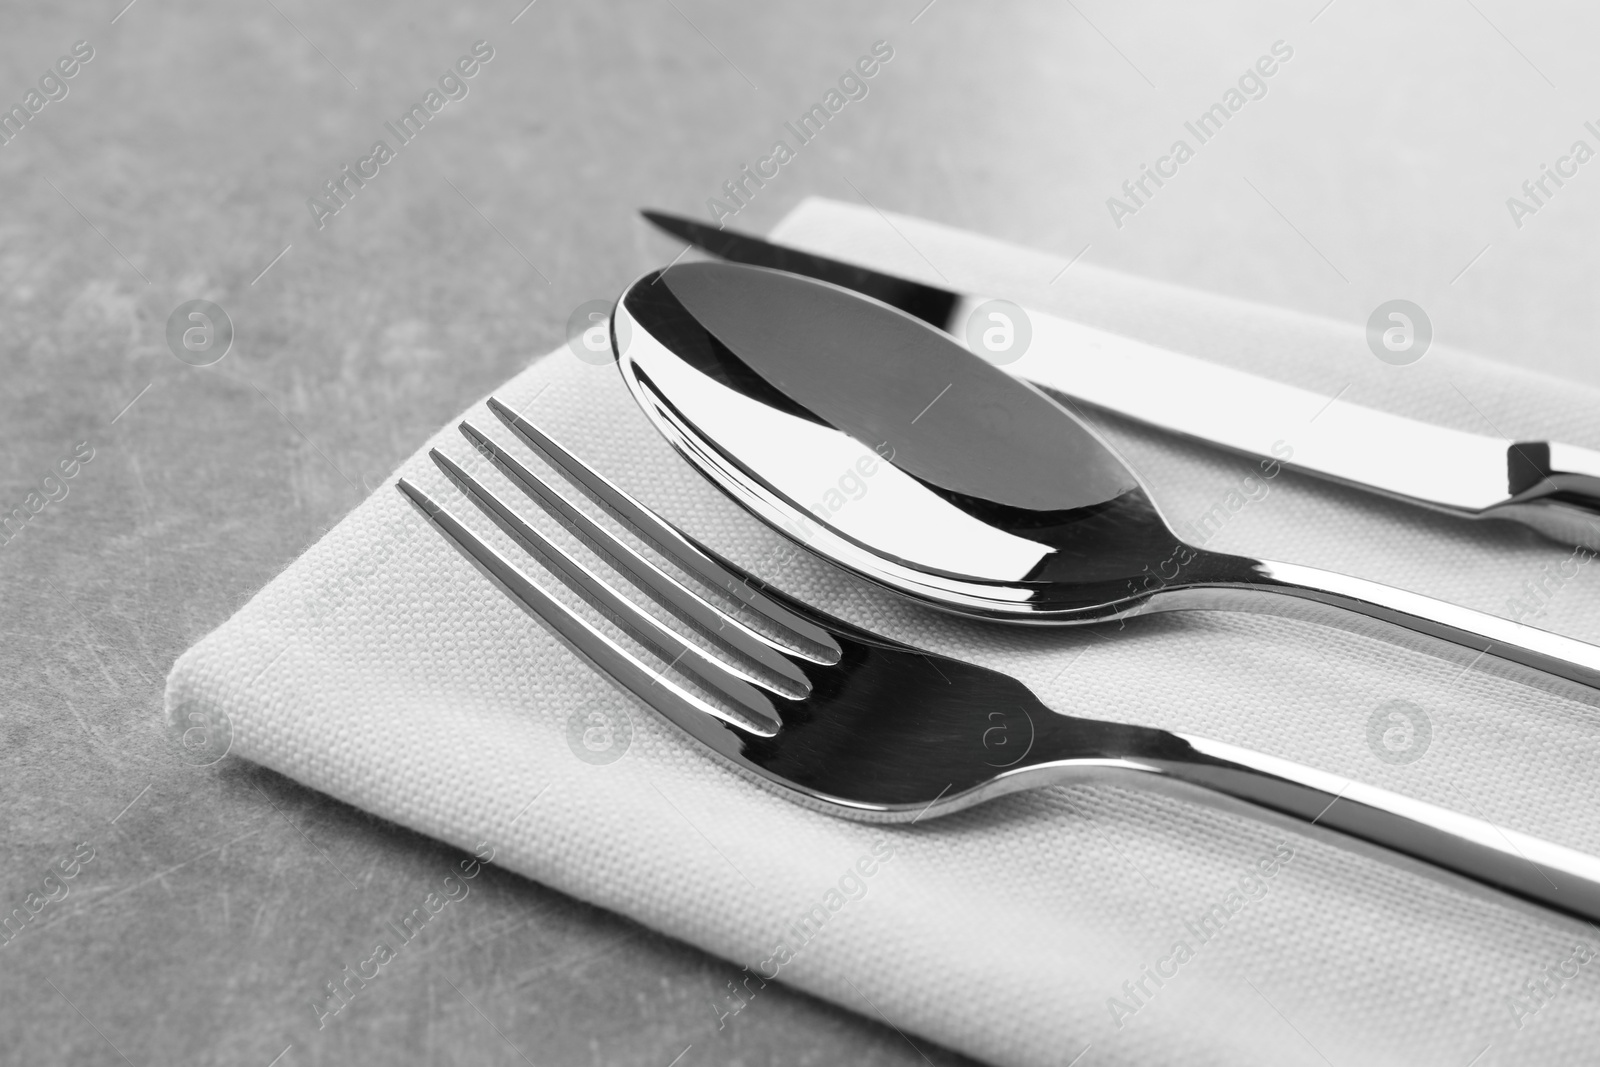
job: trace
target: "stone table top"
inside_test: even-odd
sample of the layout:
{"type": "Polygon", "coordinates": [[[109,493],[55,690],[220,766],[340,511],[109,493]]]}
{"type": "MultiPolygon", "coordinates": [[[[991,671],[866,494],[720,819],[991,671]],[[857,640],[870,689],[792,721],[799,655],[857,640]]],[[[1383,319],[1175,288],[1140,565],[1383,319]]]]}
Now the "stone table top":
{"type": "Polygon", "coordinates": [[[569,314],[678,252],[635,217],[641,205],[698,214],[879,40],[894,51],[856,99],[728,221],[760,232],[808,194],[864,201],[1153,277],[1356,322],[1395,296],[1425,306],[1439,336],[1487,354],[1600,384],[1593,356],[1600,178],[1580,173],[1525,218],[1505,202],[1583,132],[1596,11],[1575,4],[1392,10],[1360,2],[1034,5],[911,0],[867,8],[837,0],[742,5],[701,0],[423,4],[115,0],[95,5],[10,4],[0,14],[0,105],[24,107],[0,145],[0,512],[12,518],[0,545],[0,913],[26,916],[0,951],[0,1062],[322,1064],[327,1063],[946,1064],[961,1058],[868,1018],[780,988],[719,1029],[710,1006],[734,971],[701,951],[497,869],[479,880],[476,904],[320,1030],[312,1006],[342,967],[329,934],[414,895],[455,852],[232,757],[207,767],[187,764],[162,715],[162,682],[173,660],[335,523],[444,420],[561,341],[569,314]],[[1252,114],[1208,143],[1131,215],[1107,206],[1256,56],[1281,39],[1295,51],[1252,114]],[[207,366],[204,326],[184,350],[182,304],[214,303],[233,325],[231,348],[207,366]],[[401,142],[386,132],[444,78],[438,118],[401,142]],[[325,183],[344,182],[336,213],[325,183]]]}

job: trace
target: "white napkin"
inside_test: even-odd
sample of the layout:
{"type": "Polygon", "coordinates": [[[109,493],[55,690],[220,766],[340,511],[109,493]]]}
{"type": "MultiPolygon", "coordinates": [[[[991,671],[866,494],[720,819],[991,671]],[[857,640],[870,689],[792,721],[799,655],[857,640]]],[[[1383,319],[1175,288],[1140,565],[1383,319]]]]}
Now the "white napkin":
{"type": "MultiPolygon", "coordinates": [[[[1600,985],[1578,944],[1600,945],[1585,925],[1476,894],[1286,830],[1145,792],[1056,787],[903,828],[856,825],[802,809],[741,781],[612,687],[500,594],[387,484],[175,664],[166,692],[170,715],[227,722],[233,752],[384,817],[469,849],[488,838],[509,869],[632,918],[745,966],[937,1042],[1001,1064],[1146,1064],[1467,1064],[1580,1062],[1600,1035],[1600,985]]],[[[648,426],[609,365],[592,365],[562,347],[496,392],[671,520],[805,599],[875,629],[1015,673],[1055,710],[1192,732],[1309,764],[1589,851],[1600,851],[1600,718],[1594,707],[1342,630],[1208,611],[1142,619],[1119,631],[1031,631],[969,624],[899,603],[815,562],[782,559],[782,541],[703,482],[648,426]]],[[[1436,346],[1421,363],[1398,369],[1371,357],[1361,329],[1074,265],[1051,284],[1066,260],[911,219],[810,199],[777,228],[781,240],[931,281],[982,291],[1326,392],[1468,428],[1600,447],[1600,395],[1436,346]]],[[[1251,464],[1106,418],[1100,424],[1180,525],[1243,490],[1211,546],[1347,571],[1498,613],[1571,553],[1514,526],[1469,525],[1285,473],[1256,489],[1251,464]]],[[[1557,585],[1536,625],[1600,640],[1600,566],[1584,566],[1557,585]]],[[[471,513],[421,450],[397,471],[471,513]]],[[[479,470],[453,422],[430,443],[479,470]]],[[[467,414],[506,442],[494,417],[477,404],[467,414]]],[[[708,1011],[705,1042],[724,1038],[708,1011]]]]}

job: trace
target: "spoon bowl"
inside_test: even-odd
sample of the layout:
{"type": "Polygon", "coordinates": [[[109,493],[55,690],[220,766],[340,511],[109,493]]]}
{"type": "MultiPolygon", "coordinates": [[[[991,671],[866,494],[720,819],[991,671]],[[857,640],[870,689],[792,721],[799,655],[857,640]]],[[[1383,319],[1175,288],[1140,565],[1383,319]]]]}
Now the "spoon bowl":
{"type": "Polygon", "coordinates": [[[940,608],[1021,621],[1083,622],[1116,617],[1148,595],[1138,586],[1180,547],[1131,468],[1092,430],[1043,393],[980,360],[916,318],[840,287],[762,268],[695,262],[646,276],[628,290],[617,308],[618,333],[630,339],[618,363],[631,392],[659,429],[711,480],[779,529],[860,575],[940,608]]]}

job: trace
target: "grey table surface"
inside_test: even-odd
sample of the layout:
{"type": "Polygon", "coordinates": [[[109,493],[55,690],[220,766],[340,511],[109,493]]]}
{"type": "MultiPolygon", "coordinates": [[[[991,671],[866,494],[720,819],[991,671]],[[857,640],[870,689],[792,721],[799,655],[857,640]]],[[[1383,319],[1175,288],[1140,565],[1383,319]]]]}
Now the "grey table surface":
{"type": "Polygon", "coordinates": [[[741,5],[685,0],[310,4],[302,0],[0,5],[0,104],[18,103],[75,41],[94,53],[0,152],[0,512],[29,508],[21,533],[0,544],[0,914],[55,895],[0,950],[0,1061],[8,1063],[957,1063],[961,1058],[872,1020],[782,989],[720,1029],[710,1009],[730,970],[698,950],[499,870],[477,883],[480,905],[322,1031],[310,1006],[338,967],[328,933],[412,897],[454,851],[233,758],[202,768],[185,761],[161,712],[170,663],[332,525],[441,422],[561,341],[568,314],[677,253],[635,219],[639,205],[696,212],[879,39],[896,51],[859,100],[740,211],[734,225],[760,231],[810,193],[922,215],[1112,267],[1355,322],[1394,296],[1421,302],[1443,339],[1592,383],[1600,180],[1583,172],[1517,227],[1504,201],[1596,118],[1595,11],[1570,4],[1306,2],[979,4],[959,0],[741,5]],[[1232,130],[1118,227],[1105,200],[1276,39],[1297,50],[1243,130],[1232,130]],[[306,204],[479,39],[495,50],[468,90],[320,230],[306,204]],[[216,302],[237,328],[231,351],[209,367],[181,363],[167,345],[168,315],[191,298],[216,302]],[[94,855],[69,882],[45,878],[81,841],[94,855]],[[83,441],[94,453],[70,481],[44,480],[83,441]]]}

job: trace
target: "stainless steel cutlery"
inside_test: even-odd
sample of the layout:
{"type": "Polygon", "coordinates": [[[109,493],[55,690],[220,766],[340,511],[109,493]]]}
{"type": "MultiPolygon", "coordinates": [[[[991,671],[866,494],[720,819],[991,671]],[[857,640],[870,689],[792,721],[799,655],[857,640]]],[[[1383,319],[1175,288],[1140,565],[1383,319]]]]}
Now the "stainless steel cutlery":
{"type": "MultiPolygon", "coordinates": [[[[1600,452],[1555,441],[1520,441],[1452,429],[1331,397],[1029,309],[1032,343],[1004,370],[1045,390],[1219,447],[1278,462],[1286,446],[1293,451],[1285,465],[1315,475],[1462,518],[1515,520],[1559,541],[1600,549],[1600,452]]],[[[645,211],[644,216],[660,229],[727,261],[777,269],[833,283],[883,301],[963,341],[968,320],[987,300],[983,296],[955,292],[659,212],[645,211]]]]}
{"type": "Polygon", "coordinates": [[[1019,681],[997,671],[890,640],[810,609],[698,545],[504,405],[491,399],[490,408],[517,440],[670,566],[659,566],[625,536],[591,518],[493,435],[465,421],[461,428],[471,446],[499,471],[494,479],[477,476],[436,449],[431,457],[471,506],[462,516],[407,478],[397,486],[478,570],[589,663],[743,777],[798,803],[849,819],[906,822],[934,818],[1010,792],[1066,783],[1109,782],[1169,790],[1422,861],[1429,866],[1589,920],[1600,919],[1600,859],[1435,806],[1232,745],[1161,730],[1056,714],[1019,681]],[[605,562],[603,568],[560,546],[524,517],[530,504],[560,523],[605,562]],[[471,528],[487,519],[526,553],[510,559],[471,528]],[[551,580],[615,625],[615,632],[567,603],[551,580]],[[632,581],[631,594],[618,589],[606,570],[632,581]]]}
{"type": "MultiPolygon", "coordinates": [[[[1297,614],[1445,645],[1600,690],[1600,647],[1365,580],[1187,545],[1169,529],[1134,471],[1084,422],[1042,389],[1275,463],[1284,461],[1275,421],[1327,398],[1032,312],[1031,353],[1003,371],[954,339],[979,299],[648,211],[654,223],[731,262],[679,264],[645,275],[625,291],[611,318],[611,338],[624,382],[657,430],[713,484],[796,543],[866,579],[928,605],[985,620],[1047,624],[1097,623],[1147,612],[1203,608],[1297,614]]],[[[1158,789],[1255,815],[1594,921],[1600,919],[1600,859],[1411,798],[1220,741],[1052,712],[1016,677],[874,634],[804,605],[693,541],[494,397],[495,432],[463,421],[463,438],[494,470],[429,453],[470,509],[462,513],[404,477],[397,487],[484,576],[585,660],[739,775],[794,802],[845,818],[893,823],[938,817],[1008,793],[1059,784],[1103,782],[1158,789]],[[478,531],[485,520],[519,549],[509,556],[478,531]],[[565,547],[539,528],[553,520],[584,548],[565,547]],[[612,521],[595,520],[558,483],[584,496],[612,521]]],[[[1315,433],[1294,436],[1293,467],[1462,516],[1514,518],[1561,540],[1600,547],[1600,454],[1555,443],[1513,442],[1460,433],[1349,404],[1315,433]]]]}
{"type": "Polygon", "coordinates": [[[857,292],[792,274],[728,263],[681,264],[644,276],[625,292],[615,313],[615,335],[628,338],[618,364],[634,397],[665,437],[714,484],[786,535],[846,569],[925,604],[980,618],[1040,624],[1086,624],[1152,611],[1223,609],[1307,616],[1316,621],[1376,621],[1390,635],[1438,640],[1592,688],[1600,688],[1600,646],[1369,581],[1295,564],[1220,553],[1186,544],[1170,531],[1133,470],[1076,416],[1031,386],[979,359],[925,322],[857,292]]]}

